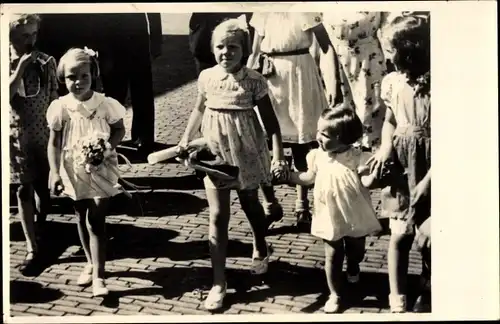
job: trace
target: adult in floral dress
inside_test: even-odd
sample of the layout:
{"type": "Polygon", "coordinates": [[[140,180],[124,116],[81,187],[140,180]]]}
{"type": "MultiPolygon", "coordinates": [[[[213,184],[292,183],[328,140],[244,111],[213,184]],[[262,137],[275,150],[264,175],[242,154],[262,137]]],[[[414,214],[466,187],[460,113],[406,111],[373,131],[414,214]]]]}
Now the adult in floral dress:
{"type": "MultiPolygon", "coordinates": [[[[377,33],[381,26],[383,19],[383,14],[379,12],[323,12],[323,22],[332,43],[338,56],[340,68],[340,78],[342,93],[344,100],[350,103],[355,109],[364,126],[364,134],[359,144],[368,151],[379,143],[385,110],[380,97],[380,84],[383,77],[386,73],[386,66],[385,61],[377,33]]],[[[323,73],[335,73],[335,71],[323,71],[323,73]]]]}

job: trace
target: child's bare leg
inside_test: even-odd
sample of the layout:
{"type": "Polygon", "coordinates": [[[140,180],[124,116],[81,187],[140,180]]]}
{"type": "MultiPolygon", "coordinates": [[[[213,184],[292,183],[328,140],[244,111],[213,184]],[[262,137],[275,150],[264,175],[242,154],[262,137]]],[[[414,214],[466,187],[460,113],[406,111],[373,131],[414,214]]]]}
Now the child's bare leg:
{"type": "Polygon", "coordinates": [[[365,254],[365,250],[366,238],[364,237],[355,238],[351,237],[344,237],[345,248],[345,252],[347,260],[347,268],[348,280],[353,283],[358,281],[359,279],[358,275],[360,271],[360,264],[363,259],[365,254]]]}
{"type": "Polygon", "coordinates": [[[34,226],[34,206],[33,202],[34,196],[34,190],[32,184],[21,184],[18,189],[16,194],[18,203],[18,212],[23,230],[26,240],[26,248],[29,255],[27,259],[31,259],[34,253],[38,252],[38,247],[36,241],[35,231],[34,226]]]}
{"type": "Polygon", "coordinates": [[[88,230],[86,226],[89,208],[89,204],[90,204],[89,200],[78,200],[80,201],[75,201],[74,205],[75,213],[78,219],[78,223],[77,224],[78,228],[78,232],[81,244],[88,264],[92,264],[92,260],[90,251],[89,236],[88,230]]]}
{"type": "Polygon", "coordinates": [[[345,253],[343,240],[331,241],[324,241],[325,253],[325,270],[327,282],[331,295],[339,295],[342,287],[342,269],[344,258],[345,253]]]}
{"type": "Polygon", "coordinates": [[[259,202],[257,189],[253,190],[242,190],[237,192],[240,200],[241,206],[250,224],[253,235],[253,241],[254,257],[261,258],[265,258],[267,255],[267,244],[265,239],[266,229],[266,221],[264,211],[261,204],[259,202]]]}
{"type": "MultiPolygon", "coordinates": [[[[297,185],[296,187],[297,197],[295,205],[295,214],[297,218],[297,225],[303,227],[304,230],[308,230],[311,220],[311,215],[309,210],[308,191],[308,187],[304,186],[297,185]]],[[[291,146],[291,150],[295,168],[296,169],[301,172],[307,171],[307,164],[306,157],[311,148],[309,144],[295,144],[291,146]]]]}
{"type": "Polygon", "coordinates": [[[212,265],[214,286],[218,286],[222,291],[225,287],[226,280],[225,275],[225,269],[228,238],[228,230],[230,214],[230,191],[226,189],[206,189],[206,193],[210,211],[209,222],[209,242],[212,265]]]}
{"type": "Polygon", "coordinates": [[[89,241],[90,251],[93,267],[93,279],[104,279],[105,275],[106,247],[105,218],[108,211],[109,199],[105,198],[101,199],[97,198],[92,200],[89,208],[86,226],[89,234],[89,241]]]}
{"type": "Polygon", "coordinates": [[[404,312],[406,307],[406,301],[405,301],[409,261],[409,254],[414,239],[414,235],[406,234],[401,234],[392,232],[390,239],[388,253],[388,268],[390,292],[390,298],[391,310],[399,312],[404,312]]]}

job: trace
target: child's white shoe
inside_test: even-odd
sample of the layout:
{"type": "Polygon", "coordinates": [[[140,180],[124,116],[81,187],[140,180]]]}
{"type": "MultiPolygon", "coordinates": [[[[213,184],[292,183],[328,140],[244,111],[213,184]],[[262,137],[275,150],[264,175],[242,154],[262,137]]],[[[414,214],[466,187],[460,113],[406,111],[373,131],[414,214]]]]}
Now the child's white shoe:
{"type": "Polygon", "coordinates": [[[104,281],[104,279],[98,278],[93,280],[93,288],[92,286],[93,292],[93,296],[95,297],[104,296],[108,295],[109,291],[106,287],[104,281]]]}
{"type": "Polygon", "coordinates": [[[77,284],[81,286],[88,285],[92,282],[92,276],[93,268],[92,264],[88,264],[86,265],[85,265],[82,271],[77,280],[77,284]]]}
{"type": "Polygon", "coordinates": [[[405,313],[406,311],[406,296],[404,295],[389,295],[389,302],[391,313],[405,313]]]}
{"type": "Polygon", "coordinates": [[[227,283],[225,283],[223,289],[219,286],[213,286],[208,294],[208,295],[204,302],[204,306],[206,310],[212,311],[220,309],[223,305],[223,301],[226,295],[227,289],[227,283]]]}
{"type": "Polygon", "coordinates": [[[334,313],[338,312],[339,308],[339,297],[336,295],[330,295],[328,301],[325,303],[324,308],[324,312],[327,313],[334,313]]]}
{"type": "Polygon", "coordinates": [[[267,273],[268,269],[269,259],[273,251],[271,247],[267,245],[267,256],[263,258],[257,257],[254,251],[254,255],[252,257],[251,273],[255,275],[258,275],[267,273]]]}

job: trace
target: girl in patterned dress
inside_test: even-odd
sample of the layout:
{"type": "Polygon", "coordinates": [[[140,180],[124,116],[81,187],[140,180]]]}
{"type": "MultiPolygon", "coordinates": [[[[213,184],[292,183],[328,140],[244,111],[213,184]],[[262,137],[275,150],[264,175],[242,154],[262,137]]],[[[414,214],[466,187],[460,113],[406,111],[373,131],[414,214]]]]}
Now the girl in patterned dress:
{"type": "MultiPolygon", "coordinates": [[[[218,64],[201,72],[198,81],[198,99],[190,118],[184,135],[178,146],[187,150],[192,149],[190,142],[201,124],[202,133],[207,142],[210,151],[224,162],[239,167],[240,171],[238,178],[234,181],[222,181],[207,175],[204,180],[205,188],[210,210],[209,227],[209,240],[213,272],[213,286],[204,303],[205,309],[214,310],[221,307],[226,293],[225,263],[228,240],[228,226],[230,215],[230,190],[237,190],[241,205],[250,223],[254,238],[251,270],[255,275],[267,272],[270,253],[265,237],[266,228],[264,211],[258,199],[258,189],[261,184],[271,185],[271,160],[264,131],[260,125],[254,107],[257,106],[268,135],[272,137],[273,145],[273,159],[280,161],[284,158],[279,125],[270,102],[266,81],[262,75],[242,65],[242,59],[248,52],[248,32],[245,24],[236,19],[229,19],[216,27],[213,33],[212,40],[213,51],[218,64]]],[[[198,151],[203,148],[195,147],[198,151]]]]}
{"type": "Polygon", "coordinates": [[[382,214],[390,218],[391,235],[388,253],[388,264],[390,291],[389,301],[392,312],[405,312],[407,307],[406,302],[406,289],[409,261],[409,255],[415,236],[417,236],[417,243],[426,243],[419,246],[422,255],[423,267],[422,275],[423,291],[415,307],[418,312],[425,306],[430,307],[430,294],[429,290],[430,276],[430,215],[431,211],[430,184],[431,179],[430,98],[430,34],[429,23],[427,19],[414,16],[399,16],[383,32],[391,46],[387,50],[396,69],[382,80],[381,95],[387,107],[381,147],[369,162],[375,174],[379,174],[389,160],[398,166],[399,172],[394,169],[386,187],[381,192],[382,214]]]}
{"type": "Polygon", "coordinates": [[[20,269],[23,273],[28,274],[35,264],[34,260],[39,256],[35,235],[34,216],[37,212],[37,225],[45,221],[50,196],[48,186],[48,179],[49,169],[46,150],[49,136],[49,132],[45,122],[45,114],[51,101],[57,97],[56,63],[53,57],[33,49],[35,42],[40,20],[37,15],[27,14],[15,14],[10,21],[10,148],[10,183],[19,186],[16,192],[20,219],[26,239],[27,249],[27,256],[20,269]]]}
{"type": "MultiPolygon", "coordinates": [[[[253,52],[248,61],[247,66],[254,67],[263,53],[272,63],[274,72],[266,77],[270,92],[270,97],[282,131],[283,142],[290,143],[295,168],[300,171],[307,171],[306,155],[314,143],[316,131],[316,124],[322,111],[329,106],[327,101],[316,62],[310,53],[310,49],[315,38],[325,55],[324,61],[330,63],[329,68],[334,71],[333,59],[334,54],[319,14],[294,12],[284,13],[275,12],[263,13],[255,12],[250,22],[255,29],[253,48],[253,52]]],[[[295,215],[299,226],[308,229],[311,217],[307,195],[308,188],[303,186],[297,186],[297,197],[295,209],[295,215]]],[[[336,87],[328,81],[327,93],[334,97],[336,87]]],[[[272,192],[272,187],[263,188],[265,198],[272,192]]],[[[281,216],[278,209],[274,218],[281,216]]]]}
{"type": "Polygon", "coordinates": [[[117,187],[118,177],[111,172],[109,168],[115,168],[118,164],[115,148],[120,142],[125,134],[123,119],[125,115],[125,108],[117,101],[100,93],[91,90],[92,81],[98,77],[99,71],[93,50],[73,48],[64,54],[59,63],[57,70],[59,81],[65,83],[69,93],[52,102],[47,111],[47,119],[50,130],[50,135],[48,151],[51,174],[51,188],[56,194],[61,191],[74,200],[75,213],[79,219],[78,226],[79,237],[86,257],[87,263],[77,281],[78,285],[86,285],[92,283],[94,296],[106,295],[108,291],[104,284],[105,250],[106,237],[105,232],[105,218],[107,214],[110,197],[121,192],[117,187]],[[80,139],[95,132],[103,134],[104,138],[111,146],[112,151],[111,155],[107,160],[110,166],[101,165],[96,174],[87,172],[84,166],[75,164],[80,139]]]}
{"type": "MultiPolygon", "coordinates": [[[[359,143],[364,149],[369,151],[379,143],[385,109],[380,98],[380,83],[386,72],[385,61],[377,33],[381,26],[384,17],[381,12],[355,12],[349,13],[332,11],[323,13],[323,22],[338,56],[340,68],[339,73],[343,98],[354,107],[364,126],[364,133],[359,143]]],[[[336,73],[336,70],[324,70],[328,73],[336,73]]]]}
{"type": "Polygon", "coordinates": [[[342,282],[342,271],[344,254],[347,258],[347,279],[350,284],[359,282],[360,264],[364,257],[366,236],[378,232],[381,228],[372,205],[369,191],[364,186],[365,178],[369,178],[368,168],[364,166],[369,157],[368,153],[352,146],[362,135],[363,128],[361,122],[352,108],[345,103],[341,103],[333,108],[328,108],[322,114],[318,122],[317,140],[320,147],[312,150],[307,154],[308,172],[291,173],[289,181],[294,184],[310,185],[314,183],[314,213],[312,219],[311,233],[324,240],[325,254],[325,271],[330,294],[329,298],[324,307],[324,311],[328,313],[338,312],[342,282]]]}

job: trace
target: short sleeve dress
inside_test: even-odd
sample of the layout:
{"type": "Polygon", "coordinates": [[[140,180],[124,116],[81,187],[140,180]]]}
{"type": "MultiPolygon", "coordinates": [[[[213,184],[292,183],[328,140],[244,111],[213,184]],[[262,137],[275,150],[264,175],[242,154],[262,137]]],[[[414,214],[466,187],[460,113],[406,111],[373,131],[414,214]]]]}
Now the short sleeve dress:
{"type": "MultiPolygon", "coordinates": [[[[11,184],[21,184],[30,183],[41,177],[46,178],[48,174],[47,148],[49,133],[45,120],[45,115],[51,101],[54,100],[58,85],[56,74],[56,63],[54,58],[38,51],[36,63],[29,65],[25,71],[20,87],[10,102],[10,180],[11,184]]],[[[20,59],[11,48],[10,55],[10,74],[16,69],[20,59]]]]}
{"type": "MultiPolygon", "coordinates": [[[[309,52],[299,55],[276,56],[271,58],[275,67],[276,73],[267,79],[269,88],[269,94],[280,125],[283,142],[305,144],[315,141],[317,122],[321,113],[328,105],[318,68],[311,54],[309,52]]],[[[300,13],[291,12],[287,13],[254,13],[250,22],[251,26],[255,28],[255,32],[264,37],[261,44],[261,51],[267,53],[281,53],[310,48],[313,42],[313,33],[311,29],[321,23],[321,18],[319,14],[311,13],[300,13]]]]}
{"type": "Polygon", "coordinates": [[[335,48],[342,70],[340,74],[342,94],[345,100],[353,105],[364,126],[364,134],[361,144],[368,147],[377,146],[380,140],[381,132],[385,111],[374,111],[376,100],[373,84],[380,83],[386,72],[385,61],[377,33],[381,26],[381,12],[355,12],[348,14],[341,12],[324,12],[323,21],[331,41],[335,48]]]}
{"type": "Polygon", "coordinates": [[[114,186],[118,183],[119,176],[117,172],[118,161],[116,152],[113,153],[107,162],[107,167],[102,167],[98,170],[88,174],[82,165],[78,167],[74,165],[74,156],[75,150],[78,146],[78,140],[95,132],[99,132],[109,135],[105,140],[109,139],[111,129],[110,125],[115,123],[124,118],[126,110],[118,101],[95,91],[88,101],[79,101],[69,94],[52,102],[47,112],[47,121],[50,129],[57,131],[62,131],[62,146],[60,169],[60,173],[65,189],[64,194],[75,200],[111,197],[122,192],[114,186]]]}
{"type": "Polygon", "coordinates": [[[384,78],[381,88],[381,95],[388,109],[391,109],[395,117],[397,124],[393,137],[394,154],[393,159],[403,167],[405,174],[401,175],[401,181],[383,189],[381,193],[381,212],[383,216],[389,217],[394,220],[390,226],[402,226],[404,231],[409,234],[414,233],[415,225],[417,229],[424,221],[430,217],[430,195],[422,198],[415,206],[411,206],[410,193],[420,181],[424,178],[431,166],[430,109],[430,94],[416,94],[413,86],[409,85],[406,75],[398,72],[392,72],[384,78]]]}
{"type": "Polygon", "coordinates": [[[265,133],[260,124],[255,109],[256,101],[267,95],[268,90],[266,81],[262,75],[245,67],[233,74],[225,72],[220,66],[217,65],[201,72],[198,81],[198,89],[206,98],[206,108],[202,122],[202,135],[208,141],[211,152],[224,162],[239,167],[239,178],[235,181],[225,181],[207,176],[204,180],[205,188],[248,190],[256,189],[262,184],[268,185],[271,183],[270,166],[271,161],[265,133]]]}
{"type": "Polygon", "coordinates": [[[357,170],[367,159],[367,153],[362,152],[359,148],[351,148],[347,151],[331,156],[321,149],[312,149],[306,157],[309,170],[315,171],[314,200],[314,210],[311,227],[311,231],[313,235],[328,241],[336,241],[345,237],[361,237],[377,233],[381,228],[372,205],[369,191],[361,183],[357,170]]]}

